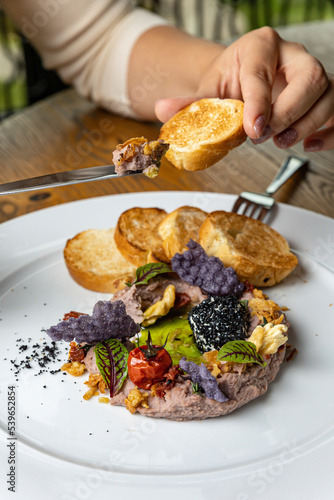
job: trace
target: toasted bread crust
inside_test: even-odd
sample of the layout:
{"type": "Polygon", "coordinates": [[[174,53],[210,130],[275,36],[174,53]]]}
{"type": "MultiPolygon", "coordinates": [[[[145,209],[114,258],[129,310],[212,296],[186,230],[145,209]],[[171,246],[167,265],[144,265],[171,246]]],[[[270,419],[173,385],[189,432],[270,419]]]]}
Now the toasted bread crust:
{"type": "Polygon", "coordinates": [[[267,225],[259,221],[245,216],[223,211],[217,211],[208,214],[199,231],[199,242],[208,255],[213,255],[219,257],[226,267],[230,266],[234,268],[240,280],[247,280],[257,287],[271,286],[283,280],[298,264],[298,260],[289,250],[289,246],[285,238],[267,225]]]}
{"type": "Polygon", "coordinates": [[[71,276],[77,283],[85,288],[98,292],[109,293],[114,293],[118,290],[122,289],[127,281],[132,281],[135,276],[136,267],[127,261],[118,251],[114,239],[114,229],[104,230],[91,229],[82,232],[78,234],[73,238],[67,241],[64,251],[64,257],[67,268],[71,276]]]}
{"type": "Polygon", "coordinates": [[[238,146],[247,139],[243,127],[243,110],[244,106],[242,101],[230,99],[207,98],[194,102],[179,112],[163,125],[160,132],[160,138],[169,144],[169,149],[166,154],[167,159],[177,168],[193,171],[206,169],[227,155],[230,150],[238,146]]]}
{"type": "Polygon", "coordinates": [[[143,208],[135,207],[122,213],[118,220],[115,232],[115,242],[119,251],[126,259],[137,267],[143,266],[148,262],[169,262],[162,245],[162,241],[157,230],[159,224],[167,214],[164,210],[157,208],[143,208]]]}
{"type": "Polygon", "coordinates": [[[184,206],[175,210],[166,216],[158,226],[158,232],[162,239],[162,244],[168,258],[170,259],[177,253],[182,253],[187,249],[186,244],[192,239],[197,242],[199,241],[199,228],[204,221],[208,213],[196,207],[184,206]]]}

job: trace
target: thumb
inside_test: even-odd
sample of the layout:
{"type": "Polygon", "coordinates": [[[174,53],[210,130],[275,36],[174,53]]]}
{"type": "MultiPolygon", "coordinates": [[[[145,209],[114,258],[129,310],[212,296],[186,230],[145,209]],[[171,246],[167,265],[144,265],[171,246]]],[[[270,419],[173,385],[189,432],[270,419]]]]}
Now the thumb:
{"type": "Polygon", "coordinates": [[[183,108],[199,99],[199,97],[174,97],[170,98],[166,98],[157,100],[155,104],[155,112],[157,117],[159,121],[163,122],[163,123],[167,121],[179,111],[183,108]]]}

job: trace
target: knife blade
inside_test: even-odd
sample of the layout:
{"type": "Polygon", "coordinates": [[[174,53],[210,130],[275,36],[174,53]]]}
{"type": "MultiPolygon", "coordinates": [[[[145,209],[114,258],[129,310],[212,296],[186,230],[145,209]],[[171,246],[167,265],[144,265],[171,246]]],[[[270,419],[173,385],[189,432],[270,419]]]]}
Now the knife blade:
{"type": "MultiPolygon", "coordinates": [[[[16,181],[0,185],[0,195],[5,195],[28,191],[50,188],[73,184],[109,179],[115,177],[124,177],[117,174],[114,165],[105,165],[103,166],[91,167],[75,170],[59,172],[16,181]]],[[[141,171],[135,171],[130,173],[130,175],[141,174],[141,171]]]]}

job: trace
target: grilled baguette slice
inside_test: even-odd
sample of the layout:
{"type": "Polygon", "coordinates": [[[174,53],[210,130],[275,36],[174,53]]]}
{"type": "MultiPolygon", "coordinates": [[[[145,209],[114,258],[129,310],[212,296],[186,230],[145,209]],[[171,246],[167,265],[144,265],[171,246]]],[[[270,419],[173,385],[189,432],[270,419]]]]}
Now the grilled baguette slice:
{"type": "Polygon", "coordinates": [[[144,208],[134,207],[122,213],[118,220],[115,232],[115,242],[119,251],[125,259],[137,267],[142,266],[149,262],[169,262],[162,245],[162,240],[158,233],[158,226],[167,214],[164,210],[157,208],[144,208]]]}
{"type": "Polygon", "coordinates": [[[114,239],[114,229],[103,230],[93,229],[89,229],[78,234],[73,238],[68,240],[64,252],[65,262],[69,272],[73,279],[80,285],[88,289],[105,293],[113,293],[124,287],[127,281],[132,281],[135,276],[136,267],[125,259],[117,249],[114,239]]]}
{"type": "Polygon", "coordinates": [[[187,249],[186,244],[192,239],[197,242],[199,241],[199,228],[204,221],[208,213],[196,207],[184,206],[175,210],[166,216],[158,226],[158,232],[162,239],[162,244],[168,258],[170,259],[177,253],[182,253],[187,249]]]}
{"type": "Polygon", "coordinates": [[[204,98],[191,104],[180,111],[162,126],[159,137],[170,145],[169,149],[166,154],[166,158],[177,168],[193,171],[206,169],[227,155],[229,151],[238,146],[245,141],[246,137],[243,127],[243,113],[244,105],[242,101],[230,99],[204,98]]]}
{"type": "Polygon", "coordinates": [[[208,255],[220,258],[226,267],[233,267],[241,281],[247,280],[257,287],[271,286],[283,280],[298,264],[297,258],[289,250],[289,246],[286,239],[266,224],[243,215],[221,211],[216,211],[209,214],[199,230],[199,242],[208,255]]]}

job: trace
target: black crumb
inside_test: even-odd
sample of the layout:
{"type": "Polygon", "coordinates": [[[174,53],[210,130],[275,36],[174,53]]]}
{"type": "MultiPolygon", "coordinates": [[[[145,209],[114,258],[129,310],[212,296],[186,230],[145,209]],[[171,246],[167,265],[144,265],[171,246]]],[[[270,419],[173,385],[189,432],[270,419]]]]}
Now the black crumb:
{"type": "MultiPolygon", "coordinates": [[[[16,338],[16,344],[18,355],[15,359],[11,359],[10,361],[12,365],[11,370],[16,376],[23,370],[37,368],[39,367],[39,371],[33,374],[36,376],[41,375],[47,372],[53,374],[59,373],[62,370],[58,369],[49,370],[51,364],[57,364],[60,360],[61,352],[56,342],[53,341],[49,342],[43,341],[43,344],[34,342],[30,336],[28,339],[16,338]]],[[[5,361],[8,358],[4,358],[5,361]]]]}

